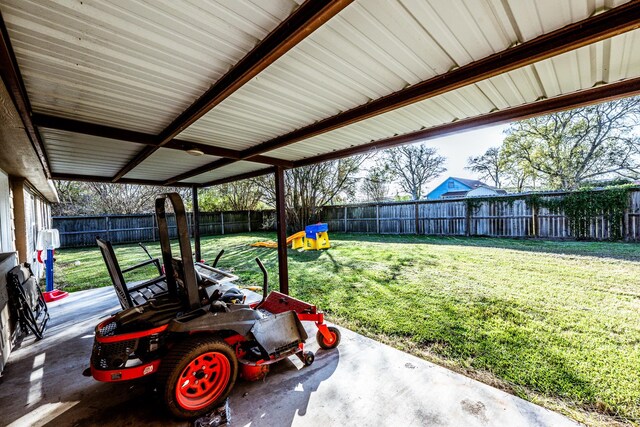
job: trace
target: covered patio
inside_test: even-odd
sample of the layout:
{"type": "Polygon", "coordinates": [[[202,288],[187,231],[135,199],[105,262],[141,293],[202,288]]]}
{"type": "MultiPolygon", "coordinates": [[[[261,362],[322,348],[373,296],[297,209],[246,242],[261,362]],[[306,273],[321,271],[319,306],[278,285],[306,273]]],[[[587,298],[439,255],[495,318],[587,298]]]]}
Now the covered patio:
{"type": "MultiPolygon", "coordinates": [[[[561,415],[494,388],[342,328],[343,340],[338,349],[323,352],[312,339],[309,346],[316,354],[316,363],[305,368],[299,360],[292,358],[277,365],[262,382],[239,382],[228,400],[232,426],[276,426],[381,425],[390,421],[402,426],[511,426],[515,425],[567,427],[579,425],[561,415]]],[[[112,288],[75,292],[69,298],[51,304],[52,321],[45,339],[38,342],[25,341],[12,355],[12,359],[0,388],[1,425],[18,426],[57,426],[61,425],[106,426],[138,425],[161,426],[168,425],[185,426],[193,423],[172,420],[162,411],[160,397],[151,391],[152,382],[100,383],[80,375],[88,363],[95,324],[120,308],[112,288]]]]}
{"type": "MultiPolygon", "coordinates": [[[[197,220],[199,188],[273,173],[276,191],[279,289],[288,294],[284,172],[299,167],[640,93],[640,2],[619,0],[518,2],[424,1],[275,0],[267,2],[123,2],[0,0],[0,73],[10,99],[0,100],[15,107],[47,179],[182,186],[193,189],[193,205],[197,220]]],[[[378,423],[390,414],[404,424],[479,425],[571,425],[570,421],[536,406],[344,330],[346,345],[336,354],[317,352],[322,362],[307,371],[289,365],[263,383],[237,387],[232,397],[234,422],[255,425],[378,423]]],[[[90,351],[92,326],[116,308],[112,289],[77,294],[53,306],[51,326],[46,340],[15,350],[0,391],[3,422],[43,424],[167,423],[139,387],[100,384],[77,378],[90,351]],[[112,418],[121,409],[127,419],[112,418]]],[[[194,236],[196,260],[201,258],[197,221],[194,236]]]]}
{"type": "MultiPolygon", "coordinates": [[[[48,179],[186,186],[193,188],[195,210],[198,188],[274,173],[277,195],[280,289],[288,293],[284,204],[284,170],[428,139],[452,133],[636,94],[640,91],[640,5],[634,1],[614,0],[545,2],[455,3],[399,1],[279,0],[263,3],[241,2],[198,5],[72,2],[2,1],[0,59],[2,77],[48,179]]],[[[196,236],[196,258],[200,253],[198,232],[196,236]]]]}

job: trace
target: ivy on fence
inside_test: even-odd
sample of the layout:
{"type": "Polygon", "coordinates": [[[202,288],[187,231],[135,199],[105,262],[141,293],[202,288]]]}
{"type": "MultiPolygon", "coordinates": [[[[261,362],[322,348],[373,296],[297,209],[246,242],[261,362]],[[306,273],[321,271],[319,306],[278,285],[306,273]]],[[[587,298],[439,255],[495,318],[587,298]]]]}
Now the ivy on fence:
{"type": "Polygon", "coordinates": [[[608,187],[596,190],[592,188],[587,188],[572,192],[560,197],[547,197],[534,194],[527,197],[527,203],[538,208],[546,208],[553,213],[566,215],[573,236],[577,239],[583,239],[591,237],[591,224],[594,219],[600,217],[607,219],[612,225],[610,231],[610,239],[617,240],[622,238],[623,223],[625,214],[629,206],[629,195],[634,185],[621,185],[608,187]]]}

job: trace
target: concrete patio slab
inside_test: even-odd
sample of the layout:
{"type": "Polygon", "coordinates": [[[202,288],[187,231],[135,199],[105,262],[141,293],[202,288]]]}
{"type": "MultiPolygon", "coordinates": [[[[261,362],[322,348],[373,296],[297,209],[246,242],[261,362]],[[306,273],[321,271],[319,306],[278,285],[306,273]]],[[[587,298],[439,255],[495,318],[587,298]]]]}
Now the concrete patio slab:
{"type": "MultiPolygon", "coordinates": [[[[230,398],[231,426],[377,426],[381,425],[420,426],[572,426],[579,425],[564,416],[342,328],[342,343],[337,349],[326,351],[319,349],[315,341],[315,327],[310,324],[308,348],[316,352],[315,364],[304,368],[296,357],[275,366],[264,381],[252,383],[238,382],[230,398]]],[[[26,339],[12,354],[0,384],[0,426],[56,426],[77,425],[124,426],[155,425],[185,426],[191,423],[172,420],[153,391],[153,383],[148,379],[117,384],[100,383],[80,375],[87,366],[93,339],[93,329],[99,320],[118,310],[119,304],[111,287],[74,293],[66,299],[50,304],[52,320],[43,340],[26,339]]]]}

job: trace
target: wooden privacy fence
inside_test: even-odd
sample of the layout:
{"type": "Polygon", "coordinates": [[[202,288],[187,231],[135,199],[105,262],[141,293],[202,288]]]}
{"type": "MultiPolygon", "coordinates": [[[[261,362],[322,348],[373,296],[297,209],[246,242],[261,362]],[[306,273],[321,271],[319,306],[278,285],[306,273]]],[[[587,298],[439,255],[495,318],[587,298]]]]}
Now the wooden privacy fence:
{"type": "MultiPolygon", "coordinates": [[[[481,199],[466,199],[329,206],[322,208],[318,215],[319,220],[328,223],[330,232],[443,235],[450,236],[533,237],[555,239],[576,238],[570,219],[562,212],[536,206],[529,202],[531,195],[512,195],[481,199]]],[[[154,241],[158,238],[155,216],[151,214],[120,215],[53,217],[53,227],[59,229],[62,247],[91,246],[95,244],[95,236],[99,235],[115,243],[126,243],[154,241]]],[[[590,217],[581,226],[580,239],[609,240],[621,237],[628,241],[640,241],[640,189],[629,192],[629,204],[620,221],[613,221],[609,212],[601,212],[590,217]]],[[[260,211],[248,211],[200,213],[200,233],[204,236],[273,229],[275,224],[274,212],[270,210],[260,211]]],[[[536,197],[541,197],[550,200],[565,197],[568,193],[536,193],[536,197]]],[[[175,219],[169,216],[170,236],[175,237],[175,219]]],[[[192,230],[192,215],[188,215],[189,226],[192,230]]]]}
{"type": "MultiPolygon", "coordinates": [[[[130,215],[69,216],[63,216],[53,217],[53,227],[59,230],[61,243],[61,247],[78,247],[95,245],[95,237],[99,236],[110,241],[115,244],[158,241],[158,234],[155,214],[132,214],[130,215]]],[[[265,228],[273,228],[274,220],[274,213],[271,209],[261,211],[202,212],[199,217],[200,225],[199,229],[201,235],[216,235],[261,230],[265,228]]],[[[170,238],[176,238],[175,215],[168,215],[170,238]]],[[[193,214],[189,213],[187,219],[190,232],[193,235],[193,214]]]]}
{"type": "MultiPolygon", "coordinates": [[[[323,207],[319,215],[320,220],[329,224],[330,231],[336,231],[358,233],[443,235],[458,236],[524,237],[534,237],[556,239],[575,238],[569,218],[563,213],[529,203],[530,195],[511,195],[479,199],[457,199],[445,200],[333,206],[323,207]]],[[[578,236],[585,239],[604,240],[614,239],[619,236],[628,241],[640,241],[640,190],[634,190],[629,193],[629,206],[619,222],[612,223],[610,212],[602,212],[591,216],[583,227],[587,234],[578,236]]],[[[549,200],[565,197],[569,193],[552,192],[548,193],[536,193],[536,196],[549,200]]]]}

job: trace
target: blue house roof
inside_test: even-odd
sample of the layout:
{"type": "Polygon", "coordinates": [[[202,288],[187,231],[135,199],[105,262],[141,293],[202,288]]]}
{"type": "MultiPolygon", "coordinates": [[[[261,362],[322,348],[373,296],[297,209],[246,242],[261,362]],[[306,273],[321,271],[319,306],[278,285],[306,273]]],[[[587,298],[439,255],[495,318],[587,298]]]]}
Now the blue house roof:
{"type": "Polygon", "coordinates": [[[454,177],[449,177],[429,193],[425,196],[429,200],[434,200],[441,199],[444,194],[449,193],[459,193],[461,198],[469,191],[482,186],[493,188],[480,181],[476,180],[454,177]]]}
{"type": "Polygon", "coordinates": [[[473,189],[482,186],[487,186],[488,188],[488,185],[482,182],[482,181],[469,179],[454,177],[450,177],[449,179],[457,180],[458,182],[462,183],[471,189],[473,189]]]}

